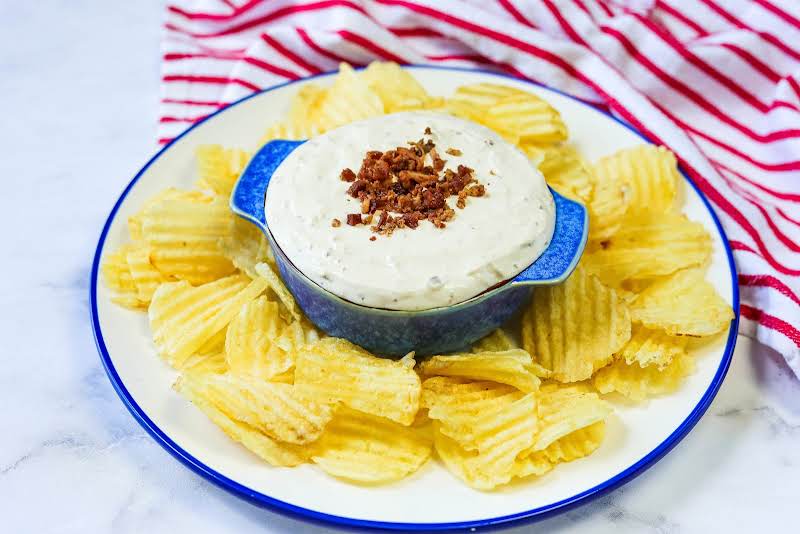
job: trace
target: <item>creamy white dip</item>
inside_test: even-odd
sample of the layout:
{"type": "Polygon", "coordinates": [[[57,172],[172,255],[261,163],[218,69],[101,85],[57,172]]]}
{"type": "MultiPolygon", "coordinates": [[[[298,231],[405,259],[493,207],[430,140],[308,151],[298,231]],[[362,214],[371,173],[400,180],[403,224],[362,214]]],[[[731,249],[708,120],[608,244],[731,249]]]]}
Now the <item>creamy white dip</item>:
{"type": "Polygon", "coordinates": [[[266,217],[269,228],[278,245],[301,272],[327,290],[347,300],[367,306],[399,310],[420,310],[458,303],[518,274],[539,257],[551,240],[555,221],[554,202],[542,175],[519,150],[485,127],[438,112],[408,112],[382,116],[346,125],[306,142],[289,155],[272,176],[266,199],[266,217]],[[468,198],[465,209],[457,209],[455,196],[447,199],[456,216],[441,230],[428,221],[421,221],[417,229],[399,229],[389,236],[373,234],[368,225],[350,226],[345,223],[347,213],[360,213],[360,202],[345,193],[350,185],[340,179],[340,172],[347,167],[357,173],[367,150],[386,151],[422,138],[426,127],[433,133],[424,137],[433,140],[441,157],[447,160],[446,168],[455,170],[460,163],[475,170],[474,177],[487,188],[485,197],[468,198]],[[462,152],[458,157],[444,153],[450,147],[462,152]],[[339,228],[330,224],[335,217],[343,222],[339,228]]]}

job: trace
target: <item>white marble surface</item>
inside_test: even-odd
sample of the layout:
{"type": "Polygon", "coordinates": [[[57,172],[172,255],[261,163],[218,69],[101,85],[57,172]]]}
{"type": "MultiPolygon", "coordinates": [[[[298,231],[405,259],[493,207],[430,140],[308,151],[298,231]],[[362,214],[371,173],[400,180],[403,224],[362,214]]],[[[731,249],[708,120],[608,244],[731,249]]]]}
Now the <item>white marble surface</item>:
{"type": "MultiPolygon", "coordinates": [[[[159,2],[39,0],[35,2],[0,2],[0,102],[2,122],[0,129],[0,229],[5,250],[0,285],[0,338],[4,341],[0,371],[0,531],[11,533],[84,532],[319,532],[323,530],[255,508],[219,490],[181,466],[149,438],[119,402],[102,369],[92,340],[87,299],[90,263],[102,222],[120,191],[153,150],[158,77],[158,42],[162,8],[159,2]]],[[[624,532],[784,532],[795,530],[800,483],[800,385],[776,354],[740,338],[733,365],[717,399],[699,425],[671,454],[638,479],[598,501],[534,526],[521,527],[515,531],[624,532]]]]}

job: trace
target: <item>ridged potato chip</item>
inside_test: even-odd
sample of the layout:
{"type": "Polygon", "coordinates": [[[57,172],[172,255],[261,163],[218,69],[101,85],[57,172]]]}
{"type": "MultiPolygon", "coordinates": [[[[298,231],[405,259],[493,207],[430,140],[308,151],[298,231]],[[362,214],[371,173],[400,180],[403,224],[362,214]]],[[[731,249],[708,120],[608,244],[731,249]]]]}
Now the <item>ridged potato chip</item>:
{"type": "Polygon", "coordinates": [[[413,369],[403,363],[373,356],[346,340],[335,338],[324,338],[298,350],[296,357],[295,385],[305,389],[312,396],[322,402],[341,402],[354,409],[393,420],[405,425],[412,423],[419,407],[421,388],[420,379],[413,369]]]}
{"type": "Polygon", "coordinates": [[[475,109],[487,109],[507,98],[514,97],[523,97],[529,94],[528,92],[505,85],[487,83],[474,84],[459,86],[451,97],[450,101],[461,103],[470,108],[475,109]]]}
{"type": "Polygon", "coordinates": [[[215,424],[233,440],[240,443],[252,452],[273,466],[293,467],[307,462],[310,456],[307,450],[300,446],[276,441],[246,424],[231,418],[215,406],[206,396],[201,383],[191,375],[182,375],[177,381],[173,387],[196,406],[215,424]]]}
{"type": "Polygon", "coordinates": [[[569,462],[587,456],[596,450],[601,444],[605,435],[605,421],[599,421],[566,435],[552,443],[541,452],[550,462],[554,463],[569,462]]]}
{"type": "Polygon", "coordinates": [[[233,187],[253,155],[241,149],[227,148],[220,145],[201,145],[196,150],[196,155],[199,178],[196,184],[200,189],[206,189],[226,198],[231,194],[233,187]]]}
{"type": "Polygon", "coordinates": [[[293,296],[283,283],[276,269],[265,263],[260,263],[255,266],[256,273],[266,282],[268,286],[275,294],[283,305],[288,314],[296,320],[302,319],[302,313],[293,296]]]}
{"type": "Polygon", "coordinates": [[[274,140],[305,140],[316,136],[322,133],[316,124],[301,125],[285,122],[280,122],[274,124],[268,128],[258,142],[260,146],[274,140]]]}
{"type": "Polygon", "coordinates": [[[177,199],[189,201],[207,202],[210,197],[202,192],[194,191],[181,190],[172,187],[163,190],[148,199],[137,213],[128,218],[128,227],[131,238],[134,242],[138,242],[144,239],[142,232],[142,216],[152,207],[166,200],[173,200],[177,199]]]}
{"type": "Polygon", "coordinates": [[[218,408],[231,417],[245,423],[272,438],[287,443],[306,444],[317,440],[333,415],[333,406],[310,398],[301,390],[292,385],[271,382],[254,376],[226,373],[205,375],[195,385],[196,389],[203,392],[204,396],[218,408]]]}
{"type": "Polygon", "coordinates": [[[674,358],[679,357],[685,353],[688,339],[683,337],[670,336],[659,330],[653,330],[637,325],[632,328],[632,335],[630,341],[618,352],[617,357],[624,360],[627,365],[637,364],[641,367],[656,366],[661,369],[667,366],[674,358]]]}
{"type": "Polygon", "coordinates": [[[173,367],[180,368],[185,360],[226,327],[239,311],[244,304],[257,297],[266,289],[266,282],[262,279],[252,280],[242,275],[233,275],[195,288],[185,281],[161,284],[154,294],[148,313],[154,342],[161,356],[173,367]]]}
{"type": "Polygon", "coordinates": [[[472,348],[472,352],[502,351],[520,348],[513,340],[506,331],[501,328],[498,328],[488,335],[475,342],[472,348]]]}
{"type": "Polygon", "coordinates": [[[369,63],[367,68],[361,72],[361,76],[366,82],[370,89],[380,97],[386,113],[392,113],[411,110],[430,109],[443,105],[443,99],[432,97],[413,76],[394,62],[376,62],[369,63]]]}
{"type": "Polygon", "coordinates": [[[722,331],[727,327],[734,316],[730,305],[722,299],[711,284],[705,280],[703,272],[697,268],[678,272],[667,278],[656,282],[643,291],[631,304],[631,316],[633,321],[653,329],[662,329],[668,334],[700,337],[713,335],[722,331]]]}
{"type": "Polygon", "coordinates": [[[153,266],[150,260],[150,249],[146,246],[142,244],[129,248],[126,257],[131,276],[136,287],[138,295],[140,301],[149,304],[153,294],[159,285],[162,283],[170,281],[170,278],[166,276],[153,266]]]}
{"type": "Polygon", "coordinates": [[[670,274],[685,268],[703,265],[709,261],[712,252],[710,236],[703,225],[689,220],[682,214],[646,212],[636,216],[627,216],[624,225],[612,236],[603,247],[584,256],[583,262],[589,271],[599,277],[603,282],[613,286],[619,286],[623,281],[649,279],[670,274]]]}
{"type": "Polygon", "coordinates": [[[484,119],[489,127],[499,132],[506,131],[513,132],[519,137],[520,143],[532,143],[542,145],[557,143],[567,139],[567,129],[558,111],[546,101],[530,93],[506,97],[489,107],[484,119]]]}
{"type": "Polygon", "coordinates": [[[694,372],[694,358],[685,352],[672,358],[669,364],[662,368],[655,366],[642,367],[636,363],[628,364],[624,359],[620,358],[608,366],[598,371],[593,378],[593,383],[597,390],[603,393],[610,393],[615,391],[635,401],[642,401],[649,397],[672,392],[678,389],[684,378],[694,372]]]}
{"type": "Polygon", "coordinates": [[[226,361],[231,370],[237,374],[246,374],[263,379],[268,380],[291,369],[295,365],[292,353],[285,351],[274,344],[280,332],[288,326],[280,316],[278,303],[269,300],[263,295],[245,304],[228,326],[225,344],[226,361]]]}
{"type": "Polygon", "coordinates": [[[510,385],[524,392],[531,392],[537,390],[541,381],[531,368],[533,364],[530,354],[521,349],[513,349],[505,351],[441,355],[431,357],[419,365],[419,370],[423,375],[432,376],[449,376],[464,377],[477,380],[487,380],[510,385]]]}
{"type": "Polygon", "coordinates": [[[235,216],[229,209],[227,199],[207,197],[188,198],[181,196],[165,198],[149,206],[141,215],[141,226],[142,238],[150,248],[150,261],[161,272],[196,285],[212,281],[232,273],[236,268],[223,253],[218,242],[231,232],[235,216]]]}
{"type": "Polygon", "coordinates": [[[363,483],[382,483],[399,480],[418,470],[431,455],[431,442],[426,432],[417,428],[404,426],[385,418],[346,408],[340,408],[326,428],[318,442],[312,445],[312,460],[326,472],[334,476],[363,483]]]}
{"type": "Polygon", "coordinates": [[[547,183],[562,195],[585,204],[589,202],[593,196],[594,184],[587,164],[579,154],[574,146],[567,144],[563,144],[545,147],[541,147],[537,145],[524,144],[520,147],[526,154],[535,163],[544,176],[547,183]]]}
{"type": "Polygon", "coordinates": [[[286,326],[275,340],[275,345],[287,353],[293,353],[304,346],[316,342],[320,337],[319,333],[313,325],[304,317],[299,320],[294,320],[286,326]]]}
{"type": "Polygon", "coordinates": [[[641,145],[621,151],[617,155],[617,159],[619,172],[623,173],[630,188],[629,193],[630,200],[628,211],[633,214],[647,212],[662,214],[675,211],[678,186],[680,179],[675,155],[663,146],[641,145]]]}
{"type": "Polygon", "coordinates": [[[274,259],[266,237],[255,224],[237,216],[234,221],[231,233],[220,239],[219,244],[221,251],[233,264],[237,268],[252,278],[258,277],[254,267],[259,263],[274,264],[274,259]]]}
{"type": "Polygon", "coordinates": [[[384,114],[384,106],[379,96],[372,90],[364,79],[358,76],[348,64],[342,63],[332,85],[327,91],[323,100],[320,104],[315,123],[322,132],[356,121],[384,114]]]}
{"type": "Polygon", "coordinates": [[[620,228],[629,205],[630,199],[628,193],[630,186],[630,178],[625,172],[624,165],[627,159],[621,154],[625,151],[620,151],[610,156],[604,157],[589,167],[589,175],[593,182],[593,195],[587,206],[589,214],[589,240],[593,242],[602,242],[608,239],[620,228]]]}
{"type": "Polygon", "coordinates": [[[132,244],[125,244],[115,251],[104,254],[101,266],[101,271],[106,287],[111,291],[111,301],[128,308],[137,309],[147,307],[147,301],[140,298],[138,290],[133,278],[127,258],[128,253],[136,247],[132,244]]]}
{"type": "Polygon", "coordinates": [[[227,372],[228,368],[224,352],[210,353],[203,353],[198,351],[198,353],[194,354],[187,358],[182,367],[182,371],[188,374],[200,375],[209,373],[220,374],[227,372]]]}
{"type": "Polygon", "coordinates": [[[614,290],[605,286],[596,278],[579,268],[561,285],[537,287],[530,304],[523,317],[522,324],[523,347],[544,367],[552,371],[552,377],[561,382],[575,382],[589,378],[593,372],[611,361],[614,353],[621,349],[631,337],[631,319],[627,307],[619,298],[614,290]]]}
{"type": "Polygon", "coordinates": [[[327,89],[313,83],[309,83],[302,86],[293,97],[291,103],[287,118],[287,122],[299,131],[313,132],[316,128],[315,124],[315,119],[319,112],[320,108],[326,97],[327,93],[327,89]]]}
{"type": "Polygon", "coordinates": [[[554,463],[549,460],[544,451],[538,451],[533,453],[527,454],[523,457],[518,457],[515,461],[513,466],[511,472],[514,477],[522,478],[532,476],[541,476],[555,468],[554,463]]]}
{"type": "Polygon", "coordinates": [[[558,440],[576,431],[604,420],[612,413],[612,407],[595,393],[587,392],[585,388],[579,387],[565,387],[552,384],[541,388],[538,397],[538,408],[539,424],[532,447],[523,452],[523,457],[527,454],[543,450],[558,440]]]}

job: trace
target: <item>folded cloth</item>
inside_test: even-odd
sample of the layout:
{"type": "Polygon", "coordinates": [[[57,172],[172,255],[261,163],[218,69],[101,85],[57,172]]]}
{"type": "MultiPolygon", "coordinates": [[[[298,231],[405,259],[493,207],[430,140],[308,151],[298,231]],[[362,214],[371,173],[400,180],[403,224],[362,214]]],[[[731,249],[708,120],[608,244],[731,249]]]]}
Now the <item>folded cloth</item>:
{"type": "Polygon", "coordinates": [[[800,376],[800,69],[800,4],[792,0],[467,0],[362,0],[172,0],[169,4],[163,44],[163,74],[159,142],[166,143],[192,123],[246,95],[272,85],[335,69],[341,61],[361,66],[375,60],[473,67],[506,73],[564,91],[603,108],[675,152],[688,175],[709,198],[728,235],[738,269],[741,292],[741,333],[754,337],[781,353],[795,373],[800,376]]]}

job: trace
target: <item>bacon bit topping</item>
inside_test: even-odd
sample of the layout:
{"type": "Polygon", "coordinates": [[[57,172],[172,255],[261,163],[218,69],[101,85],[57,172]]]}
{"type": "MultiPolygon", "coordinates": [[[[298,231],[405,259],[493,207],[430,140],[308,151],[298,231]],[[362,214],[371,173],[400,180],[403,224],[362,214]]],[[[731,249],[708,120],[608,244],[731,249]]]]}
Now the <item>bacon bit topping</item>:
{"type": "Polygon", "coordinates": [[[341,226],[341,222],[339,219],[335,218],[331,220],[331,226],[337,228],[341,226]]]}
{"type": "MultiPolygon", "coordinates": [[[[343,169],[340,176],[343,181],[352,182],[346,193],[358,201],[361,213],[347,214],[347,224],[353,226],[361,224],[370,225],[373,232],[389,236],[397,229],[409,228],[416,229],[421,221],[427,220],[437,228],[445,228],[447,222],[453,219],[455,212],[448,204],[447,197],[456,196],[456,208],[465,209],[468,197],[480,197],[486,194],[485,186],[477,182],[473,169],[459,164],[455,171],[445,168],[446,161],[441,158],[432,139],[422,139],[408,142],[409,147],[399,147],[385,152],[367,151],[357,174],[350,169],[343,169]]],[[[462,155],[460,150],[449,148],[446,153],[457,156],[462,155]]],[[[431,135],[431,128],[425,128],[425,135],[431,135]]]]}
{"type": "Polygon", "coordinates": [[[375,237],[374,235],[369,238],[370,241],[375,241],[376,239],[376,235],[375,237]]]}
{"type": "Polygon", "coordinates": [[[430,127],[426,127],[424,131],[424,134],[427,135],[431,135],[432,133],[430,127]]]}

